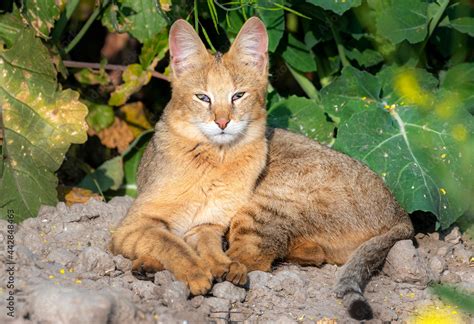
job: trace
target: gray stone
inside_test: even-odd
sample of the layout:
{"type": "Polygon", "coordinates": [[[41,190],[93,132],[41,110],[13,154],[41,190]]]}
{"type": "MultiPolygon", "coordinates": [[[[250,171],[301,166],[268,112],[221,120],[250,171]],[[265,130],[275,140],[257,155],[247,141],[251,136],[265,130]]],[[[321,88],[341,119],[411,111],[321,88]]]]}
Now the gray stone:
{"type": "Polygon", "coordinates": [[[452,246],[444,245],[437,250],[436,254],[439,256],[444,257],[448,255],[452,250],[452,246]]]}
{"type": "Polygon", "coordinates": [[[182,310],[186,308],[186,302],[189,295],[189,290],[186,285],[182,282],[178,281],[175,281],[170,283],[167,287],[164,288],[162,297],[163,299],[163,304],[173,309],[182,310]]]}
{"type": "Polygon", "coordinates": [[[390,251],[387,257],[383,268],[383,272],[398,282],[420,284],[424,286],[428,284],[432,279],[431,271],[425,261],[420,257],[411,240],[403,240],[397,242],[390,251]]]}
{"type": "Polygon", "coordinates": [[[458,227],[456,226],[451,229],[450,233],[445,236],[444,240],[449,243],[454,244],[455,244],[459,243],[462,235],[458,227]]]}
{"type": "Polygon", "coordinates": [[[438,256],[433,256],[430,261],[430,266],[432,273],[439,277],[439,276],[447,267],[446,261],[442,257],[438,256]]]}
{"type": "Polygon", "coordinates": [[[79,255],[75,262],[77,265],[77,272],[91,272],[100,276],[107,275],[105,274],[112,273],[115,269],[115,264],[111,256],[105,252],[96,247],[88,247],[83,250],[79,255]]]}
{"type": "Polygon", "coordinates": [[[169,286],[172,282],[176,281],[176,280],[171,272],[167,270],[163,270],[165,271],[159,271],[155,273],[154,282],[155,284],[160,286],[165,287],[169,286]]]}
{"type": "Polygon", "coordinates": [[[88,290],[80,288],[60,287],[46,284],[35,287],[30,298],[30,311],[33,321],[49,324],[63,323],[68,324],[82,323],[99,324],[107,323],[113,308],[113,301],[107,296],[88,290]]]}
{"type": "Polygon", "coordinates": [[[22,245],[19,245],[15,246],[15,261],[17,264],[25,266],[26,265],[32,265],[35,263],[36,259],[35,255],[26,246],[22,245]]]}
{"type": "Polygon", "coordinates": [[[130,284],[130,287],[135,294],[146,300],[153,299],[157,299],[157,295],[155,291],[156,286],[151,282],[150,281],[136,280],[130,284]]]}
{"type": "Polygon", "coordinates": [[[455,284],[461,282],[461,276],[451,271],[447,270],[441,275],[440,279],[441,283],[455,284]]]}
{"type": "Polygon", "coordinates": [[[225,281],[220,283],[215,284],[212,290],[212,292],[213,296],[229,300],[232,303],[239,302],[243,302],[245,298],[246,294],[246,290],[242,288],[234,285],[228,281],[225,281]]]}
{"type": "Polygon", "coordinates": [[[279,291],[283,290],[288,293],[292,294],[295,290],[300,288],[304,286],[304,281],[300,275],[300,273],[293,272],[288,270],[284,270],[276,273],[273,277],[267,284],[267,288],[268,287],[275,291],[279,291]]]}
{"type": "Polygon", "coordinates": [[[123,272],[131,271],[132,267],[132,261],[126,258],[121,255],[116,255],[112,257],[115,264],[117,270],[119,270],[123,272]]]}
{"type": "Polygon", "coordinates": [[[465,264],[469,264],[470,257],[472,256],[472,253],[465,249],[465,247],[461,244],[457,245],[456,245],[453,250],[453,257],[458,261],[465,264]]]}
{"type": "Polygon", "coordinates": [[[76,257],[76,255],[68,250],[63,248],[52,248],[47,257],[47,260],[51,262],[55,262],[60,264],[66,267],[70,266],[76,257]]]}
{"type": "Polygon", "coordinates": [[[209,306],[211,312],[215,313],[215,312],[219,313],[223,313],[228,312],[231,306],[230,301],[222,298],[215,297],[206,298],[204,304],[209,306]]]}
{"type": "Polygon", "coordinates": [[[257,271],[253,271],[249,273],[248,274],[249,284],[249,288],[266,287],[267,283],[270,281],[273,276],[273,275],[267,272],[257,271]]]}

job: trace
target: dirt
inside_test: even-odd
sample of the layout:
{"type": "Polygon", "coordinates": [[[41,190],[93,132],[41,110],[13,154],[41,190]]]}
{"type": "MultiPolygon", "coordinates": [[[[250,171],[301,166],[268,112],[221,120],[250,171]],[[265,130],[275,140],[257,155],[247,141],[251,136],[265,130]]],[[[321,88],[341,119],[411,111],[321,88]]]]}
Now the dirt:
{"type": "MultiPolygon", "coordinates": [[[[246,288],[237,287],[227,282],[217,283],[207,296],[189,297],[188,288],[166,271],[138,278],[131,273],[131,262],[123,257],[111,255],[107,248],[111,233],[125,215],[132,202],[132,198],[118,197],[107,203],[92,200],[86,204],[78,204],[68,207],[61,202],[55,207],[42,207],[37,218],[27,219],[17,226],[14,238],[14,270],[12,275],[7,243],[7,221],[0,221],[0,258],[4,269],[0,273],[0,322],[25,323],[186,323],[216,322],[305,323],[355,323],[348,316],[340,300],[336,299],[332,291],[338,266],[326,265],[320,268],[283,264],[276,265],[271,273],[255,272],[249,273],[250,283],[246,288]],[[7,314],[11,309],[15,315],[13,319],[7,314]],[[7,285],[13,279],[14,288],[7,285]]],[[[371,280],[364,292],[374,309],[374,319],[368,323],[393,322],[405,322],[421,316],[439,316],[444,314],[455,323],[472,322],[472,318],[453,305],[443,304],[427,286],[437,282],[455,284],[468,293],[474,293],[474,272],[469,263],[473,254],[473,245],[455,227],[445,233],[417,234],[415,241],[400,241],[392,250],[382,271],[371,280]]]]}

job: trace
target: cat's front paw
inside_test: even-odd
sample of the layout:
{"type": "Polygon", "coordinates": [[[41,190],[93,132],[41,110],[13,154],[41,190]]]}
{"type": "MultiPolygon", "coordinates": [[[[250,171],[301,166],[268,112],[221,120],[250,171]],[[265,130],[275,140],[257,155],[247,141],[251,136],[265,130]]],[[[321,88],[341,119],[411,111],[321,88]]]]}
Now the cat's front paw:
{"type": "Polygon", "coordinates": [[[142,272],[148,273],[152,273],[164,270],[164,268],[160,261],[159,261],[153,257],[149,256],[141,256],[132,261],[132,271],[137,272],[144,273],[142,272]]]}
{"type": "Polygon", "coordinates": [[[187,274],[184,281],[188,284],[189,289],[194,296],[200,295],[204,295],[208,293],[212,286],[212,281],[213,277],[210,271],[202,269],[194,269],[187,274]]]}
{"type": "Polygon", "coordinates": [[[226,275],[226,280],[231,282],[236,285],[240,285],[241,286],[246,284],[248,280],[247,275],[247,270],[246,266],[238,262],[234,261],[229,264],[228,271],[226,275]]]}

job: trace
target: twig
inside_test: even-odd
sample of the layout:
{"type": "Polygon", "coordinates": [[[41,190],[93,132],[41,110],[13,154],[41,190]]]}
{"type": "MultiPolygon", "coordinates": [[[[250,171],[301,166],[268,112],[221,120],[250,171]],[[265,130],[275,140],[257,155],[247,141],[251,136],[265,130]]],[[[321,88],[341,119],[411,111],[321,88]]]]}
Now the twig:
{"type": "MultiPolygon", "coordinates": [[[[74,68],[83,68],[100,69],[102,68],[106,70],[114,70],[123,71],[127,69],[127,66],[122,65],[108,64],[102,65],[99,63],[95,63],[83,62],[75,61],[63,60],[63,62],[64,66],[74,68]]],[[[151,71],[153,77],[164,80],[170,82],[170,81],[169,77],[163,74],[156,71],[151,71]]]]}

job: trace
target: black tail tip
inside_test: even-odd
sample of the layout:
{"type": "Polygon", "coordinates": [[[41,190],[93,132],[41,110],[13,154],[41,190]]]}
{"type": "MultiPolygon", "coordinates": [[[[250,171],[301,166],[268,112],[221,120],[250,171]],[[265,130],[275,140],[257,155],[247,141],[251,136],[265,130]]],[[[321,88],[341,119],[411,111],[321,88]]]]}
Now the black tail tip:
{"type": "Polygon", "coordinates": [[[362,299],[357,299],[352,302],[348,307],[348,311],[351,317],[357,320],[369,320],[373,318],[373,312],[371,307],[366,300],[362,299]]]}

